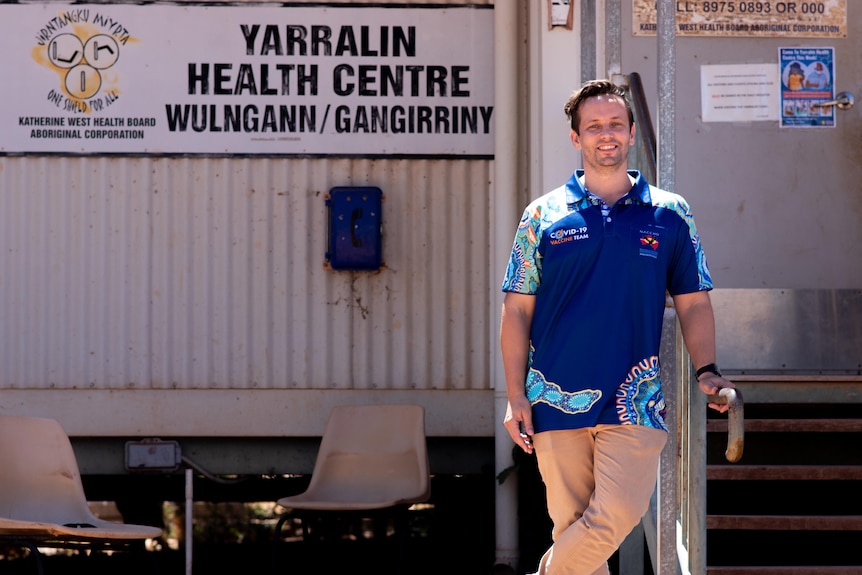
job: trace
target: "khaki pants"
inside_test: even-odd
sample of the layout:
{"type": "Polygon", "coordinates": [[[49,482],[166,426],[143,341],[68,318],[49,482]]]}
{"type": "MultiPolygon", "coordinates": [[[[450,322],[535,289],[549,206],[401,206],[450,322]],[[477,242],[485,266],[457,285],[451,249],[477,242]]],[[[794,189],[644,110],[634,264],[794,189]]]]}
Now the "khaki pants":
{"type": "Polygon", "coordinates": [[[659,457],[667,439],[666,431],[633,425],[600,425],[594,428],[541,432],[533,437],[539,470],[546,488],[548,511],[553,524],[553,543],[541,559],[537,575],[609,575],[607,561],[646,512],[656,484],[659,457]]]}

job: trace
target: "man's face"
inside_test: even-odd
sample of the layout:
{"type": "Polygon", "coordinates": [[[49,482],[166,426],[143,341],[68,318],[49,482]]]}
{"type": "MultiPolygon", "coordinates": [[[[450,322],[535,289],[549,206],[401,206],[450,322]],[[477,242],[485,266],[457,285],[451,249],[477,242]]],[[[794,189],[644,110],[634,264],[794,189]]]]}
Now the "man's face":
{"type": "Polygon", "coordinates": [[[634,143],[635,127],[629,126],[628,113],[624,102],[619,96],[601,95],[585,100],[580,107],[580,115],[579,134],[571,129],[570,135],[573,145],[582,152],[585,168],[599,169],[616,168],[627,163],[627,156],[629,149],[634,143]]]}

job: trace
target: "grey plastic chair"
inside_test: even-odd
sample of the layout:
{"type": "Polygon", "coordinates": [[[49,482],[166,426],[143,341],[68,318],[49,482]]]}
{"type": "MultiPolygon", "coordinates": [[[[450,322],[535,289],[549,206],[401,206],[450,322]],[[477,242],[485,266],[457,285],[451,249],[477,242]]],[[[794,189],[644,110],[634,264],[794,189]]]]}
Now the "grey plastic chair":
{"type": "Polygon", "coordinates": [[[90,510],[83,488],[76,458],[68,437],[58,421],[41,417],[0,416],[0,521],[0,540],[29,549],[35,558],[39,574],[44,570],[39,547],[79,548],[83,546],[120,548],[134,541],[140,541],[161,536],[162,528],[114,522],[98,518],[90,510]]]}
{"type": "Polygon", "coordinates": [[[399,571],[406,541],[406,512],[413,504],[427,501],[430,497],[430,475],[425,432],[424,407],[417,405],[364,405],[360,406],[337,406],[332,410],[324,431],[308,488],[303,493],[278,499],[277,503],[287,510],[280,518],[276,527],[273,555],[273,569],[277,569],[277,549],[284,523],[294,515],[307,518],[303,522],[303,540],[308,536],[307,521],[310,511],[320,515],[337,511],[359,515],[371,511],[389,511],[395,517],[399,548],[398,566],[399,571]]]}

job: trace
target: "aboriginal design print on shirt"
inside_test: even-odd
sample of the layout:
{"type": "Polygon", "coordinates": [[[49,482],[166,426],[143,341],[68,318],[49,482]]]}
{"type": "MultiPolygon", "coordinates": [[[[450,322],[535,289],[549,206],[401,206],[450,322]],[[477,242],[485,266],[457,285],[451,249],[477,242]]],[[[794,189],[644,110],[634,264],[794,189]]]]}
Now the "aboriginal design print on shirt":
{"type": "Polygon", "coordinates": [[[616,392],[616,410],[621,424],[632,424],[667,430],[664,418],[666,407],[661,387],[659,358],[654,356],[640,363],[631,370],[627,379],[619,387],[616,392]]]}

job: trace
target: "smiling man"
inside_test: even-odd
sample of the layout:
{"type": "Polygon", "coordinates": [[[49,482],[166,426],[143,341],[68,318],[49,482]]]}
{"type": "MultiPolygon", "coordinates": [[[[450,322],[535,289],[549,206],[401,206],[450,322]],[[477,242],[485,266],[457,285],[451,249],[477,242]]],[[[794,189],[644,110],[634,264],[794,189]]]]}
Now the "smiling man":
{"type": "MultiPolygon", "coordinates": [[[[636,135],[633,114],[623,89],[606,80],[590,81],[570,96],[563,109],[571,124],[570,139],[581,154],[584,168],[576,170],[566,184],[536,199],[526,208],[519,223],[502,288],[504,293],[500,339],[509,402],[504,424],[513,441],[528,453],[535,451],[546,492],[549,515],[553,523],[553,543],[539,562],[539,575],[608,575],[607,560],[645,513],[655,485],[659,458],[667,437],[659,352],[666,295],[671,294],[701,391],[710,395],[734,384],[722,377],[716,365],[714,319],[708,291],[714,287],[691,213],[685,198],[649,185],[639,172],[627,170],[627,155],[636,135]]],[[[728,406],[710,405],[714,409],[725,412],[728,406]]]]}

